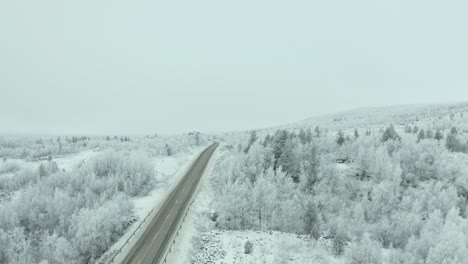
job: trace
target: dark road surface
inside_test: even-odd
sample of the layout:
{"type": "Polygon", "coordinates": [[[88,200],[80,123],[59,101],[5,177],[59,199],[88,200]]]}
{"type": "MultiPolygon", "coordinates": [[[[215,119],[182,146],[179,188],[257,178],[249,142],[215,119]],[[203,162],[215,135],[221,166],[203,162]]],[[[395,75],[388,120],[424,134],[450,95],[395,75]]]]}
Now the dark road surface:
{"type": "Polygon", "coordinates": [[[215,149],[218,147],[219,143],[215,142],[210,147],[206,148],[198,158],[191,166],[164,203],[146,228],[145,232],[133,246],[129,251],[122,263],[126,263],[157,264],[164,263],[164,254],[168,246],[172,241],[173,234],[177,231],[178,224],[182,219],[206,167],[215,149]]]}

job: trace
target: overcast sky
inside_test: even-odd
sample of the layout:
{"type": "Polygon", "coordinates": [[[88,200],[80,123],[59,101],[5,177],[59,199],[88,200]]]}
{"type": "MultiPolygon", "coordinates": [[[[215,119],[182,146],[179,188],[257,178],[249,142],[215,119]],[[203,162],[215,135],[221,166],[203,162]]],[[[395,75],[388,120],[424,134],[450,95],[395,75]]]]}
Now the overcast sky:
{"type": "Polygon", "coordinates": [[[358,107],[429,102],[464,101],[468,100],[468,1],[392,0],[387,1],[240,0],[192,0],[106,1],[21,0],[15,1],[0,1],[0,133],[168,133],[194,130],[219,131],[256,128],[292,122],[316,115],[358,107]]]}

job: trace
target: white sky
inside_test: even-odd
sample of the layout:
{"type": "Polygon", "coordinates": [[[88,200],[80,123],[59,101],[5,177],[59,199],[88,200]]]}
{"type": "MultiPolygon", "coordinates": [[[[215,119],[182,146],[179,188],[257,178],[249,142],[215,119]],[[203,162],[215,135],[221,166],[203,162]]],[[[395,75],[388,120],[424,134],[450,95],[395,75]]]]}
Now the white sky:
{"type": "Polygon", "coordinates": [[[219,131],[256,128],[292,122],[315,115],[357,107],[395,104],[458,101],[467,101],[468,94],[468,1],[395,0],[387,1],[363,0],[352,1],[274,0],[194,0],[110,1],[17,0],[0,2],[0,133],[160,133],[185,132],[190,130],[219,131]]]}

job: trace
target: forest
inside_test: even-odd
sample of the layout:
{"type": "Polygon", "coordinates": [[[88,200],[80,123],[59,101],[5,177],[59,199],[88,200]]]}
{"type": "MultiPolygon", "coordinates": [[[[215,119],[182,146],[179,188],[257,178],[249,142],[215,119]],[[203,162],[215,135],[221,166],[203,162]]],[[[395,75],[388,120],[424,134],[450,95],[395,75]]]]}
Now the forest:
{"type": "Polygon", "coordinates": [[[217,214],[216,223],[217,228],[228,230],[247,230],[266,231],[271,230],[308,235],[312,240],[323,238],[331,240],[332,246],[331,254],[343,259],[348,264],[408,263],[413,264],[468,263],[468,140],[466,127],[460,128],[463,115],[448,117],[450,126],[436,118],[434,122],[412,122],[397,124],[388,123],[379,127],[366,128],[328,129],[320,126],[258,131],[252,131],[248,137],[231,137],[231,144],[225,146],[219,160],[217,172],[211,181],[216,198],[213,202],[217,214]]]}

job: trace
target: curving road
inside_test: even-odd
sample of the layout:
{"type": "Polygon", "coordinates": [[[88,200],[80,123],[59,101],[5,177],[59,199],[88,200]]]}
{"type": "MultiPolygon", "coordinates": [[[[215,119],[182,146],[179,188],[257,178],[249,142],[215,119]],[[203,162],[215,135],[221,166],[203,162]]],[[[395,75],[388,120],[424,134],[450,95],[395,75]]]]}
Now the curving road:
{"type": "Polygon", "coordinates": [[[189,169],[186,174],[177,185],[147,227],[144,233],[128,252],[122,263],[143,264],[151,263],[156,264],[164,263],[164,254],[170,243],[172,243],[172,238],[178,227],[179,223],[182,219],[206,167],[214,151],[218,147],[219,143],[215,142],[210,147],[206,148],[194,162],[189,169]]]}

